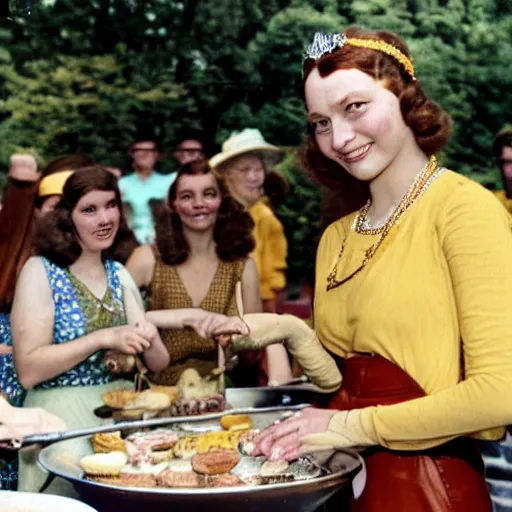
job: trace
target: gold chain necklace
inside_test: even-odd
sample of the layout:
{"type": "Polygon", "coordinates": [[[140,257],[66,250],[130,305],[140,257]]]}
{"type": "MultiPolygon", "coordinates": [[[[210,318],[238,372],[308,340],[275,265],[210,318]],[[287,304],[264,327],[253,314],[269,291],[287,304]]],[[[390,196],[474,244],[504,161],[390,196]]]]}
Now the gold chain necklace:
{"type": "Polygon", "coordinates": [[[414,193],[419,187],[423,187],[425,179],[428,179],[428,172],[432,163],[431,159],[415,177],[406,193],[400,202],[395,204],[389,212],[387,217],[381,226],[372,226],[369,220],[368,216],[371,205],[371,200],[368,200],[366,204],[361,208],[356,218],[355,230],[359,233],[363,233],[371,235],[379,234],[384,230],[386,225],[394,214],[399,208],[402,203],[414,193]]]}
{"type": "Polygon", "coordinates": [[[379,239],[366,250],[362,264],[353,272],[345,278],[341,280],[337,280],[336,276],[338,271],[338,266],[341,260],[349,233],[346,234],[341,246],[340,252],[334,267],[327,278],[327,291],[343,284],[365,268],[385,239],[394,225],[396,225],[408,209],[423,192],[427,189],[434,179],[436,179],[444,169],[438,169],[438,161],[433,155],[426,166],[415,178],[409,189],[383,226],[375,229],[365,229],[364,224],[361,220],[367,216],[369,208],[371,204],[369,200],[356,215],[350,229],[360,233],[371,234],[380,234],[379,239]]]}

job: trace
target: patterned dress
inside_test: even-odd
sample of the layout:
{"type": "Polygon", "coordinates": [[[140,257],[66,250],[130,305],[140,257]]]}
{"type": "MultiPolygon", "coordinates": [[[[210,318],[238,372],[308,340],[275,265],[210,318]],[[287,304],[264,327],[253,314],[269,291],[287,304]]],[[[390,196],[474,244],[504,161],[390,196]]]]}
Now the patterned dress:
{"type": "MultiPolygon", "coordinates": [[[[119,279],[118,272],[121,267],[119,263],[109,260],[105,262],[108,286],[104,297],[100,300],[79,280],[70,273],[68,269],[61,268],[45,258],[41,258],[45,267],[52,292],[55,311],[54,322],[54,343],[58,344],[70,341],[100,329],[127,324],[124,308],[122,287],[119,279]]],[[[56,377],[37,386],[38,389],[49,389],[57,387],[98,385],[110,382],[116,378],[105,366],[102,362],[106,351],[98,351],[70,370],[56,377]]]]}
{"type": "MultiPolygon", "coordinates": [[[[150,374],[150,380],[156,384],[165,385],[175,385],[183,371],[188,368],[195,368],[202,377],[206,376],[218,366],[218,345],[212,340],[204,340],[191,329],[162,329],[160,335],[171,357],[171,365],[160,372],[150,374]]],[[[190,296],[175,267],[164,264],[157,253],[153,277],[149,291],[150,297],[149,310],[190,308],[194,307],[190,296]]],[[[232,262],[219,261],[219,266],[211,283],[206,296],[201,302],[200,307],[207,311],[229,315],[236,315],[236,309],[235,290],[236,284],[241,278],[246,259],[240,259],[232,262]]]]}
{"type": "MultiPolygon", "coordinates": [[[[15,371],[12,354],[0,355],[0,391],[6,395],[12,405],[17,407],[21,406],[26,393],[19,383],[15,371]]],[[[0,450],[0,490],[15,490],[18,477],[18,459],[16,453],[3,450],[0,450]]],[[[12,346],[12,340],[9,313],[0,313],[0,343],[12,346]]]]}
{"type": "MultiPolygon", "coordinates": [[[[123,289],[118,276],[122,267],[119,263],[109,260],[105,262],[108,286],[104,297],[100,300],[79,280],[70,273],[68,269],[59,267],[45,258],[41,258],[44,265],[51,289],[54,306],[54,321],[53,344],[59,344],[68,342],[100,329],[114,327],[126,324],[126,317],[123,299],[123,289]]],[[[105,391],[130,384],[111,374],[103,363],[105,351],[101,350],[95,353],[71,369],[54,378],[40,384],[28,392],[25,402],[26,407],[40,407],[62,418],[70,429],[100,424],[100,420],[94,416],[94,409],[102,404],[101,394],[105,391]]],[[[20,452],[19,491],[38,492],[48,475],[37,466],[37,451],[20,452]]]]}

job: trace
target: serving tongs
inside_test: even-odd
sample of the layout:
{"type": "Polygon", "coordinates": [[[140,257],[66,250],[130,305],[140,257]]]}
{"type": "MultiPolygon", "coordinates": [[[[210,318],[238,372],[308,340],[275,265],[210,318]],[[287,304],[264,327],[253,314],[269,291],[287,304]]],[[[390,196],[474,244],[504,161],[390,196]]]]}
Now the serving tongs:
{"type": "Polygon", "coordinates": [[[228,409],[221,412],[210,413],[194,416],[186,416],[121,422],[110,425],[105,425],[73,430],[32,435],[28,436],[21,440],[5,439],[0,441],[0,446],[5,449],[12,450],[17,450],[23,447],[36,444],[47,445],[57,442],[100,433],[105,433],[128,429],[160,427],[177,424],[203,422],[220,419],[224,416],[233,415],[252,415],[276,412],[283,412],[283,419],[295,411],[299,411],[307,407],[311,407],[311,404],[304,403],[295,405],[283,406],[277,406],[258,408],[253,407],[228,409]]]}

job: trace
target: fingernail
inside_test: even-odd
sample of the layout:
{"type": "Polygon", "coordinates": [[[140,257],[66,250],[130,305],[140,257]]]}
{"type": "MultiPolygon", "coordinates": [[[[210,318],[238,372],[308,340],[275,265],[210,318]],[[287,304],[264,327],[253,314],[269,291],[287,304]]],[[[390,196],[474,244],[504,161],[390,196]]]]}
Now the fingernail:
{"type": "Polygon", "coordinates": [[[272,448],[269,459],[272,460],[277,460],[281,456],[283,452],[282,448],[278,447],[273,449],[272,448]]]}

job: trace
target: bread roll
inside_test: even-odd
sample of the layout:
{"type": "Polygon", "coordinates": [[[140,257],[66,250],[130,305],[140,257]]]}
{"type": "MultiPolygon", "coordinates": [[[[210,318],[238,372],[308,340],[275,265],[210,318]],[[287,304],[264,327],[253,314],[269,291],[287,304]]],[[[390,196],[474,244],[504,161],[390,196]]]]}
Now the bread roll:
{"type": "Polygon", "coordinates": [[[155,410],[164,409],[170,407],[172,401],[168,393],[156,392],[150,389],[142,392],[133,399],[126,403],[123,408],[125,410],[136,410],[140,409],[145,410],[155,410]]]}
{"type": "Polygon", "coordinates": [[[224,430],[232,430],[230,431],[239,430],[247,430],[251,429],[253,425],[252,421],[248,415],[229,415],[223,416],[220,420],[220,424],[224,430]]]}
{"type": "Polygon", "coordinates": [[[80,461],[80,465],[87,475],[98,476],[119,476],[122,468],[127,464],[128,459],[126,454],[119,451],[114,452],[106,453],[97,453],[83,457],[80,461]]]}
{"type": "Polygon", "coordinates": [[[116,432],[104,433],[99,433],[95,434],[91,440],[92,447],[95,453],[109,453],[115,451],[120,451],[126,453],[126,449],[125,442],[121,437],[121,431],[114,431],[116,432]]]}

